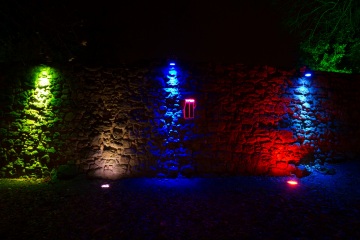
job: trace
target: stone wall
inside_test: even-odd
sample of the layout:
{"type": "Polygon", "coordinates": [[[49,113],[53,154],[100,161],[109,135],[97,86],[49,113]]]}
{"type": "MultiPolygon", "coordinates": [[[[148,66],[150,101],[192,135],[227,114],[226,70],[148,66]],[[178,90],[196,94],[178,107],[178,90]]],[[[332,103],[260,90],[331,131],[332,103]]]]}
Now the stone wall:
{"type": "Polygon", "coordinates": [[[210,66],[198,77],[203,79],[203,93],[199,100],[199,105],[203,106],[203,110],[198,112],[200,121],[195,125],[203,127],[203,133],[208,133],[210,137],[206,137],[208,153],[212,153],[208,159],[200,159],[196,162],[204,168],[214,171],[251,174],[287,175],[297,170],[295,165],[301,163],[308,164],[341,161],[358,151],[357,147],[359,142],[359,108],[356,104],[359,100],[359,77],[335,74],[315,73],[309,78],[304,77],[302,73],[294,71],[284,71],[270,67],[248,67],[240,64],[229,66],[210,66]]]}
{"type": "Polygon", "coordinates": [[[0,112],[1,119],[0,126],[0,137],[1,141],[0,150],[0,177],[18,177],[23,176],[42,177],[50,174],[51,169],[63,162],[70,161],[66,144],[70,130],[67,123],[71,121],[71,97],[69,84],[58,71],[46,66],[37,66],[28,68],[8,66],[1,71],[0,112]]]}
{"type": "Polygon", "coordinates": [[[187,176],[204,173],[287,175],[296,172],[298,164],[322,164],[326,162],[342,161],[358,155],[359,135],[359,76],[315,72],[311,78],[305,78],[301,72],[287,71],[266,66],[252,67],[239,64],[226,65],[177,63],[174,67],[165,62],[154,62],[141,66],[129,66],[89,68],[49,67],[26,68],[22,67],[2,68],[1,73],[1,124],[0,128],[1,142],[0,177],[15,177],[26,176],[41,177],[48,176],[52,169],[64,164],[70,165],[92,177],[109,178],[114,179],[127,176],[162,176],[175,177],[180,174],[187,176]],[[195,99],[195,118],[184,119],[183,110],[186,98],[195,99]]]}

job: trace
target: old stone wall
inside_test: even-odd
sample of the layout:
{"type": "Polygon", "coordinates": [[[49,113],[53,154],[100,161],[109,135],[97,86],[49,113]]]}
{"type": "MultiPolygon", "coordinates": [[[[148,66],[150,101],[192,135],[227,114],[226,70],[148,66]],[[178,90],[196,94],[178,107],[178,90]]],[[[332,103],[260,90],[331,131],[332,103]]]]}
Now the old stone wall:
{"type": "Polygon", "coordinates": [[[358,152],[357,147],[359,143],[359,95],[359,77],[327,73],[313,73],[312,77],[306,78],[302,73],[294,71],[284,71],[270,67],[248,67],[240,64],[229,66],[210,66],[198,77],[204,79],[202,88],[203,93],[199,100],[199,104],[203,108],[198,113],[200,122],[195,125],[202,127],[204,133],[209,134],[206,140],[209,157],[200,159],[196,162],[204,168],[214,171],[255,174],[287,175],[292,172],[296,172],[296,165],[300,163],[309,164],[340,161],[350,157],[354,152],[358,152]]]}
{"type": "Polygon", "coordinates": [[[78,171],[85,172],[91,177],[116,178],[139,175],[176,177],[180,174],[186,176],[203,173],[252,174],[287,175],[296,172],[298,164],[322,164],[326,162],[341,161],[359,155],[359,98],[360,80],[358,76],[315,72],[308,78],[298,71],[288,71],[266,66],[252,67],[239,64],[197,64],[154,62],[141,66],[129,66],[89,68],[85,67],[76,68],[39,66],[34,68],[13,67],[1,70],[1,84],[0,169],[1,177],[15,177],[26,176],[41,177],[48,176],[52,169],[64,164],[75,166],[78,171]],[[194,101],[195,111],[194,118],[185,119],[183,113],[186,98],[194,101]]]}
{"type": "Polygon", "coordinates": [[[72,162],[71,155],[68,151],[67,140],[70,136],[72,130],[68,123],[71,122],[72,110],[70,86],[69,83],[59,71],[46,66],[36,66],[28,68],[12,66],[10,65],[2,69],[1,73],[0,108],[0,137],[1,141],[0,148],[0,177],[15,177],[26,176],[37,177],[48,176],[53,168],[63,162],[72,162]]]}

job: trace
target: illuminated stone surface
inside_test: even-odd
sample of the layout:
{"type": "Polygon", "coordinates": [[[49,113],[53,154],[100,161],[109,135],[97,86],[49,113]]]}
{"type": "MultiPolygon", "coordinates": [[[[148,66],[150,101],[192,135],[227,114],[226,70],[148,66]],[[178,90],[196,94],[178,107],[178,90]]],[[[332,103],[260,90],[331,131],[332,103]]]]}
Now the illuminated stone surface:
{"type": "MultiPolygon", "coordinates": [[[[126,176],[151,175],[174,177],[180,174],[190,176],[196,173],[218,173],[288,175],[297,172],[297,163],[323,163],[327,161],[339,161],[344,157],[359,153],[359,79],[355,76],[324,73],[314,73],[312,77],[304,79],[296,76],[296,72],[267,67],[249,67],[242,65],[195,65],[188,69],[176,63],[176,71],[169,72],[165,64],[154,64],[146,67],[130,67],[66,70],[60,70],[72,74],[54,74],[47,83],[43,78],[39,84],[26,80],[12,83],[8,89],[1,90],[1,112],[3,117],[0,128],[0,177],[47,176],[54,167],[66,164],[76,165],[78,169],[92,177],[116,179],[126,176]],[[189,121],[183,119],[182,102],[185,98],[196,98],[195,118],[189,121]]],[[[38,70],[42,78],[47,74],[38,70]]]]}

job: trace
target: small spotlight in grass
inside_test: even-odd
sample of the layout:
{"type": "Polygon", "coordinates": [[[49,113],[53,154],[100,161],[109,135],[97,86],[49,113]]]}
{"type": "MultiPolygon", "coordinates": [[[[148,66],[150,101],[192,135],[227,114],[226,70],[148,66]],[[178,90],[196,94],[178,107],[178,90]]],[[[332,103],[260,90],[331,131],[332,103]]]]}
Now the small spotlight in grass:
{"type": "Polygon", "coordinates": [[[294,180],[289,180],[286,182],[290,185],[298,185],[298,182],[294,180]]]}
{"type": "Polygon", "coordinates": [[[101,188],[109,188],[110,187],[109,184],[103,184],[102,183],[101,188]]]}

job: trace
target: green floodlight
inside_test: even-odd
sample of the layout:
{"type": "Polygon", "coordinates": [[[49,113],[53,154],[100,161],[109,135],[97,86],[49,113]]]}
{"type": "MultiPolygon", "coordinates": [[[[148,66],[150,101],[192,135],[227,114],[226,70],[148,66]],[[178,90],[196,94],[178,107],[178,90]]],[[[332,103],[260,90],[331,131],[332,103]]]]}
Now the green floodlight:
{"type": "Polygon", "coordinates": [[[46,68],[41,70],[38,76],[38,87],[46,87],[50,85],[50,81],[51,75],[48,68],[46,68]]]}

